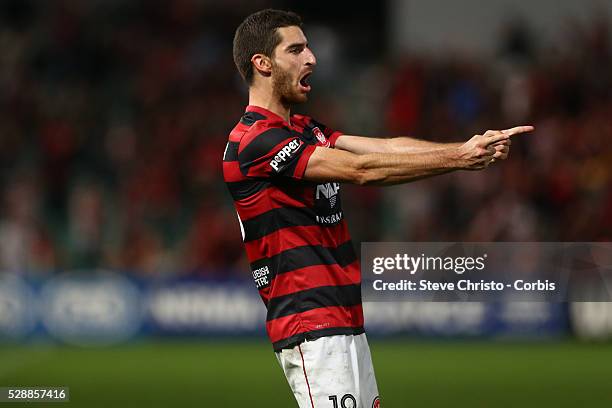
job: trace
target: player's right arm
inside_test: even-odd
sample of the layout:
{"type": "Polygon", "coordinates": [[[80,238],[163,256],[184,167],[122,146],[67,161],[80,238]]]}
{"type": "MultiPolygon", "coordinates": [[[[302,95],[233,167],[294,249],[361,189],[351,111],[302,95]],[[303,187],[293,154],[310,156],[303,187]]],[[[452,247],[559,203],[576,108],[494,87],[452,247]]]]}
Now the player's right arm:
{"type": "Polygon", "coordinates": [[[342,150],[317,147],[310,157],[304,175],[304,179],[317,182],[335,181],[363,185],[390,185],[404,183],[461,169],[470,170],[478,170],[486,168],[493,160],[496,153],[495,144],[509,139],[510,135],[506,133],[497,131],[488,131],[482,135],[476,135],[462,145],[403,153],[379,153],[357,154],[342,150]]]}

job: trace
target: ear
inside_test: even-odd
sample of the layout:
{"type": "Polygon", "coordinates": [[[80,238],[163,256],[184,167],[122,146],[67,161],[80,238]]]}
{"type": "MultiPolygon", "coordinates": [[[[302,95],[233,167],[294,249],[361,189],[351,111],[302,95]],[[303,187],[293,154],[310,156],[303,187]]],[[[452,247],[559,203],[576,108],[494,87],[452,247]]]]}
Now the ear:
{"type": "Polygon", "coordinates": [[[262,54],[256,54],[252,56],[251,61],[254,67],[261,75],[266,76],[270,76],[272,71],[272,64],[270,58],[262,54]]]}

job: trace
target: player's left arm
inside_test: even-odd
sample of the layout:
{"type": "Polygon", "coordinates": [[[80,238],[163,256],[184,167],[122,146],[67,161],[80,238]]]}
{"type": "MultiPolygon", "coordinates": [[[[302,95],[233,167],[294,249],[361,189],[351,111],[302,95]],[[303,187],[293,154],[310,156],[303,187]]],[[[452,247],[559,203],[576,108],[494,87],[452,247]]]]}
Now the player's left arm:
{"type": "MultiPolygon", "coordinates": [[[[356,154],[385,153],[401,154],[404,153],[414,153],[460,147],[461,143],[442,143],[434,142],[408,137],[381,138],[347,135],[342,134],[335,142],[335,148],[347,151],[356,154]]],[[[496,152],[494,156],[494,160],[498,159],[502,160],[507,158],[511,141],[508,139],[494,145],[496,152]]],[[[507,132],[514,133],[516,128],[502,130],[502,132],[507,132]]]]}

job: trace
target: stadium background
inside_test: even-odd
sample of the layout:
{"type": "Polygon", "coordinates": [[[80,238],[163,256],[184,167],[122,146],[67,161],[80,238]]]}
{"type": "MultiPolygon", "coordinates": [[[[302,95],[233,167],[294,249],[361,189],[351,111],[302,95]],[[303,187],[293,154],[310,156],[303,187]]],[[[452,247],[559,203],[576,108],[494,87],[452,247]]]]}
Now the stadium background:
{"type": "MultiPolygon", "coordinates": [[[[0,298],[0,386],[69,385],[75,406],[292,406],[292,397],[262,332],[264,311],[251,282],[231,201],[220,175],[220,162],[228,132],[244,110],[246,94],[230,58],[234,27],[250,12],[270,6],[298,11],[306,22],[305,31],[318,60],[310,103],[298,109],[345,133],[372,135],[410,135],[440,141],[460,141],[479,131],[519,124],[535,124],[537,132],[515,139],[509,160],[480,173],[457,173],[388,189],[343,187],[343,201],[355,241],[609,241],[612,229],[612,47],[612,3],[605,1],[542,1],[532,4],[504,1],[384,1],[371,3],[264,1],[82,1],[7,0],[0,2],[0,298]]],[[[607,303],[415,304],[366,306],[366,316],[384,406],[610,406],[612,309],[607,303]]]]}

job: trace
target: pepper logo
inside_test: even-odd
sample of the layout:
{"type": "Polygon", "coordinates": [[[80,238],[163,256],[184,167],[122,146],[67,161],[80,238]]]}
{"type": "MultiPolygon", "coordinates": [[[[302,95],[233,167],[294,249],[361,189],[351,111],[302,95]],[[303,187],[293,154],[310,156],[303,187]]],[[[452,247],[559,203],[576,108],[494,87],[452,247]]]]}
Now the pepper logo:
{"type": "Polygon", "coordinates": [[[303,141],[297,138],[294,138],[278,152],[270,162],[270,166],[278,173],[281,165],[281,164],[291,159],[292,157],[298,150],[302,145],[303,141]]]}
{"type": "Polygon", "coordinates": [[[374,400],[372,406],[372,408],[380,408],[380,398],[377,396],[374,400]]]}

